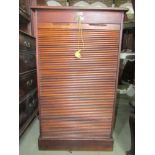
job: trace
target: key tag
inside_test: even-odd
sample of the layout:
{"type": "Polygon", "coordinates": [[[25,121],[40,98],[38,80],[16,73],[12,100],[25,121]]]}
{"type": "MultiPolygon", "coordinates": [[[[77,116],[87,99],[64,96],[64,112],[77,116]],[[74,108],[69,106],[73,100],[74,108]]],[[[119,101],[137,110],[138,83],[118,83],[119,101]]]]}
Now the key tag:
{"type": "Polygon", "coordinates": [[[81,58],[81,52],[80,54],[81,50],[82,49],[77,50],[75,53],[75,57],[79,59],[81,58]]]}

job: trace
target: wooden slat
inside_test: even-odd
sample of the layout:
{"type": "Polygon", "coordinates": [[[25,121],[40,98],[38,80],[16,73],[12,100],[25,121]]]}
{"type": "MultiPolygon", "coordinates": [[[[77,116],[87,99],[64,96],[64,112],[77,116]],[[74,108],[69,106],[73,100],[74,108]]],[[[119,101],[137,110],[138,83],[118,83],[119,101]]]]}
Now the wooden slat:
{"type": "Polygon", "coordinates": [[[44,138],[61,139],[71,140],[74,139],[81,140],[88,139],[103,139],[111,136],[112,117],[115,94],[116,74],[117,73],[119,40],[119,31],[120,27],[117,25],[108,26],[102,25],[96,26],[88,24],[83,25],[83,31],[84,47],[81,52],[82,58],[80,59],[75,58],[74,54],[77,49],[78,51],[78,30],[75,24],[62,25],[46,24],[48,23],[39,25],[38,32],[39,56],[38,54],[39,62],[39,69],[40,77],[39,75],[40,87],[40,101],[41,133],[44,138]]]}

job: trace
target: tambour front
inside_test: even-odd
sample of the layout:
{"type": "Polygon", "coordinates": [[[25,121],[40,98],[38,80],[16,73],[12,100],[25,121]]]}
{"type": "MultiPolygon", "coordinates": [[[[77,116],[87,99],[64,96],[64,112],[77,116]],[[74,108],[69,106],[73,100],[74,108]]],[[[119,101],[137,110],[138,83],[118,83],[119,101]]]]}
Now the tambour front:
{"type": "Polygon", "coordinates": [[[38,80],[39,110],[40,126],[39,149],[57,150],[112,150],[113,143],[112,134],[115,118],[115,104],[118,74],[119,60],[119,53],[120,49],[123,19],[125,10],[115,9],[99,9],[67,7],[33,7],[35,23],[37,42],[37,70],[38,80]]]}

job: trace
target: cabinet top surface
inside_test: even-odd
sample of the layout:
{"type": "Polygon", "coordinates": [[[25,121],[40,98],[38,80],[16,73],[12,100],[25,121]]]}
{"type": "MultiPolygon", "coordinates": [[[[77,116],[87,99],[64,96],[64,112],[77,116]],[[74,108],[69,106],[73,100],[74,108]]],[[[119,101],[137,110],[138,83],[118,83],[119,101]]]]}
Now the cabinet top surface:
{"type": "Polygon", "coordinates": [[[31,9],[42,10],[85,10],[100,11],[108,11],[112,12],[110,11],[114,12],[112,11],[116,12],[114,11],[121,12],[125,12],[129,10],[126,8],[114,8],[110,7],[106,8],[99,8],[85,7],[81,7],[67,6],[31,6],[31,9]]]}

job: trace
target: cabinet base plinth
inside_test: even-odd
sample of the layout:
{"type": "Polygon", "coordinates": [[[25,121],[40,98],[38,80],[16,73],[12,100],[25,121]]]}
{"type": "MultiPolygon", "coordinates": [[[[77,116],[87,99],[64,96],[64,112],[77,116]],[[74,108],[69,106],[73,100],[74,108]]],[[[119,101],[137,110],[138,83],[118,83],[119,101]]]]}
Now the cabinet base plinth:
{"type": "Polygon", "coordinates": [[[39,138],[38,142],[39,150],[58,150],[75,151],[112,151],[113,149],[113,140],[112,138],[100,140],[55,140],[47,138],[39,138]]]}

